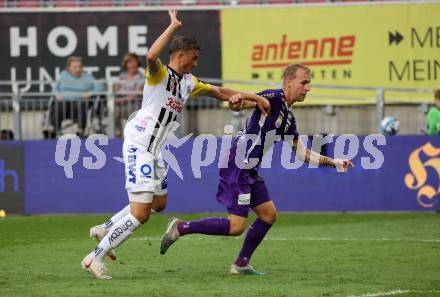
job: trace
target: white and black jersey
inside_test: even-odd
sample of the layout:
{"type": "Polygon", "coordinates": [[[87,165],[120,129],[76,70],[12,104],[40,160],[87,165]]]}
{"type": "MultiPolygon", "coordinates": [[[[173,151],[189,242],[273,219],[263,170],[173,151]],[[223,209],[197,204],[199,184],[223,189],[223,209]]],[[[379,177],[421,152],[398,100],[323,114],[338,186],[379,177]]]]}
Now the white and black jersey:
{"type": "Polygon", "coordinates": [[[128,121],[124,131],[125,138],[137,144],[141,145],[149,152],[155,155],[158,154],[161,148],[184,106],[187,100],[191,96],[195,96],[204,94],[210,90],[212,86],[197,79],[194,75],[190,74],[179,75],[172,69],[160,63],[159,69],[154,75],[150,75],[148,67],[145,72],[146,80],[143,91],[143,96],[142,107],[132,119],[128,121]]]}

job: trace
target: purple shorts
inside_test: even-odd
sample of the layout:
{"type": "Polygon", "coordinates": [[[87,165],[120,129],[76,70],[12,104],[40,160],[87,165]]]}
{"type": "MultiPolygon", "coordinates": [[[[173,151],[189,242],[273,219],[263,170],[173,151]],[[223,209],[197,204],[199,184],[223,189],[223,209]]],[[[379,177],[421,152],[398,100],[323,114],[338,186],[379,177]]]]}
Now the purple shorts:
{"type": "Polygon", "coordinates": [[[241,169],[233,165],[229,164],[229,168],[220,169],[220,180],[217,195],[217,200],[227,208],[228,213],[243,217],[248,217],[249,208],[253,209],[264,202],[271,201],[269,194],[263,179],[260,177],[255,169],[241,169]]]}

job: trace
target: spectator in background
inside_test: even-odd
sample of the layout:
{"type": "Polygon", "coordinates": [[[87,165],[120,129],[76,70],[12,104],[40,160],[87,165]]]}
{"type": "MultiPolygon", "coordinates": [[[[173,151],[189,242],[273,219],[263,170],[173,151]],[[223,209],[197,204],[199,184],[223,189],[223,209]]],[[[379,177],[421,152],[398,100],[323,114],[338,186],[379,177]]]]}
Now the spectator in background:
{"type": "Polygon", "coordinates": [[[122,71],[118,78],[118,82],[114,85],[114,90],[116,94],[115,119],[115,131],[117,137],[122,137],[122,119],[127,119],[129,115],[138,109],[142,99],[142,92],[145,81],[145,76],[143,72],[139,70],[141,63],[139,56],[133,53],[129,53],[124,56],[122,63],[122,71]]]}
{"type": "MultiPolygon", "coordinates": [[[[94,76],[83,71],[83,61],[81,57],[76,56],[72,56],[67,59],[66,65],[66,69],[61,72],[59,79],[53,86],[53,91],[55,98],[55,103],[51,106],[50,121],[56,131],[60,129],[61,123],[64,119],[71,119],[78,123],[78,127],[77,134],[82,136],[86,127],[87,121],[87,111],[90,99],[97,93],[103,91],[103,86],[95,81],[94,76]]],[[[54,137],[56,133],[54,133],[50,136],[54,137]]]]}
{"type": "Polygon", "coordinates": [[[435,99],[435,103],[434,107],[429,110],[427,117],[427,134],[430,135],[439,135],[440,133],[440,89],[439,89],[435,91],[434,95],[435,99]]]}
{"type": "Polygon", "coordinates": [[[4,129],[0,131],[0,140],[14,140],[14,134],[12,130],[6,129],[4,129]]]}

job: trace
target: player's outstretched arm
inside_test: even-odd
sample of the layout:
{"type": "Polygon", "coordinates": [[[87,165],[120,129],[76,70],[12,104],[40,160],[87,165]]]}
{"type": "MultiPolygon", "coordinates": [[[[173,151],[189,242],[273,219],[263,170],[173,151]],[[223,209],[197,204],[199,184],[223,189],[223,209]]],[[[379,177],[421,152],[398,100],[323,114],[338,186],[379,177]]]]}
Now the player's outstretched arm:
{"type": "Polygon", "coordinates": [[[182,24],[177,18],[177,11],[173,9],[169,9],[170,20],[170,24],[165,30],[155,41],[150,48],[147,54],[147,66],[151,75],[155,74],[158,69],[158,61],[160,55],[171,39],[173,35],[182,24]]]}
{"type": "Polygon", "coordinates": [[[235,94],[229,98],[229,109],[233,110],[234,111],[239,111],[245,109],[249,109],[256,108],[257,106],[256,102],[247,100],[243,100],[241,94],[235,94]]]}
{"type": "Polygon", "coordinates": [[[312,164],[318,166],[330,166],[336,168],[340,172],[347,172],[350,167],[354,167],[354,164],[349,160],[337,159],[333,159],[326,156],[321,155],[313,151],[306,148],[302,141],[298,139],[294,139],[292,143],[292,150],[295,152],[296,156],[303,160],[307,163],[312,164]]]}
{"type": "Polygon", "coordinates": [[[266,116],[270,115],[270,105],[269,101],[265,98],[261,96],[251,93],[244,92],[240,92],[230,89],[222,87],[213,86],[206,94],[210,96],[220,100],[232,102],[233,106],[238,106],[238,101],[252,101],[249,103],[245,103],[247,107],[245,108],[251,108],[257,106],[266,116]],[[253,102],[255,105],[251,106],[253,102]]]}

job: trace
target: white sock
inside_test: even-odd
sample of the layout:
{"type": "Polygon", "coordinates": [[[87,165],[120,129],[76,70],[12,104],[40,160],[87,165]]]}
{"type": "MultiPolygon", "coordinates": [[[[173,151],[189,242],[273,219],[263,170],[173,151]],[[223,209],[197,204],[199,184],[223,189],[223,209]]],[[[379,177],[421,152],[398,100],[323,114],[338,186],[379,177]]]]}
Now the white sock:
{"type": "Polygon", "coordinates": [[[142,224],[130,213],[129,213],[114,224],[105,237],[101,241],[93,252],[96,260],[101,261],[106,253],[111,249],[114,249],[127,239],[128,239],[135,229],[136,229],[142,224]]]}
{"type": "Polygon", "coordinates": [[[129,212],[130,214],[130,206],[129,204],[113,216],[112,217],[111,219],[103,224],[102,225],[107,231],[117,222],[122,218],[126,216],[129,212]]]}

